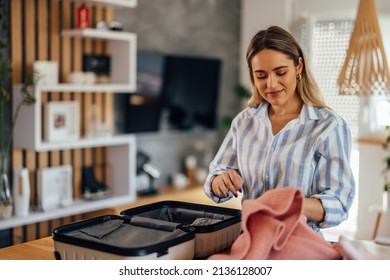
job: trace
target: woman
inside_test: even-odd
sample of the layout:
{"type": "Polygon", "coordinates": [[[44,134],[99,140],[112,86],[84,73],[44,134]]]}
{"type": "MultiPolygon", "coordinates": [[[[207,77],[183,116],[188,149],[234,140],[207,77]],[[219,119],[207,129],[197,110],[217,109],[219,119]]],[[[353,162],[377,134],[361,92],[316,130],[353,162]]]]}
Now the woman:
{"type": "Polygon", "coordinates": [[[259,32],[251,39],[246,56],[252,88],[252,94],[247,107],[234,118],[230,129],[210,166],[209,174],[204,185],[205,194],[218,203],[237,197],[238,192],[243,192],[243,199],[253,199],[272,189],[291,186],[300,187],[305,197],[303,204],[303,214],[307,217],[308,223],[317,233],[322,228],[335,226],[346,219],[355,194],[355,183],[349,161],[351,150],[351,138],[350,131],[345,121],[338,115],[327,107],[322,99],[319,89],[306,63],[306,59],[301,48],[293,36],[280,27],[273,26],[259,32]]]}

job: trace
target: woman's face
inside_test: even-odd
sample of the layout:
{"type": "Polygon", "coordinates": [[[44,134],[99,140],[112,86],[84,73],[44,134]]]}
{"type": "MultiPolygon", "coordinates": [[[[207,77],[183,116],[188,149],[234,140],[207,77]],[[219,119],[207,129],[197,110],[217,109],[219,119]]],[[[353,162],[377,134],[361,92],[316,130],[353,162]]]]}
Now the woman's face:
{"type": "Polygon", "coordinates": [[[285,54],[276,50],[265,49],[256,54],[251,61],[254,84],[261,97],[267,101],[273,106],[279,107],[279,106],[283,107],[287,106],[292,102],[296,101],[297,96],[296,92],[297,76],[302,70],[302,60],[300,59],[298,66],[295,66],[292,60],[285,54]]]}

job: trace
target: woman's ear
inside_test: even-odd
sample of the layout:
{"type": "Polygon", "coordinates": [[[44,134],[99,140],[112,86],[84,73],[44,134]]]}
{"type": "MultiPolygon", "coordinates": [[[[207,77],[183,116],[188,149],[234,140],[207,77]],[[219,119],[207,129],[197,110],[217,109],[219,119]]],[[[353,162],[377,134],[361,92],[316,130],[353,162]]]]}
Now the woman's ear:
{"type": "Polygon", "coordinates": [[[298,74],[302,74],[303,70],[303,61],[302,57],[299,57],[298,64],[298,65],[296,69],[298,74]]]}

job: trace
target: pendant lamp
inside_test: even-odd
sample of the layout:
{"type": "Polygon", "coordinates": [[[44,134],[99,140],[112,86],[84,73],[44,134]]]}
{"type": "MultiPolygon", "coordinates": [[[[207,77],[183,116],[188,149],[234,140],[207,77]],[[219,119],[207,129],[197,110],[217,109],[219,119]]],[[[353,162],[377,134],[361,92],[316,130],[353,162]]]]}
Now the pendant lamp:
{"type": "Polygon", "coordinates": [[[375,94],[386,94],[390,93],[389,83],[390,79],[388,66],[383,44],[376,7],[376,0],[360,0],[356,19],[353,32],[350,38],[349,46],[344,64],[341,71],[338,81],[340,91],[340,95],[363,95],[367,96],[375,94]]]}

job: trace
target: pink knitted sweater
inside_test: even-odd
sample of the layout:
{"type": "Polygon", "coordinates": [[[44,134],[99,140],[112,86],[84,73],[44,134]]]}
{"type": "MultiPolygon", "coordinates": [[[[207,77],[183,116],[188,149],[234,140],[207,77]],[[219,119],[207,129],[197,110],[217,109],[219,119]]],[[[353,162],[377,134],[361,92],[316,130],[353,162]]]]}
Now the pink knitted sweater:
{"type": "Polygon", "coordinates": [[[312,260],[341,259],[340,253],[329,243],[311,229],[306,223],[306,219],[302,214],[303,196],[299,188],[293,187],[288,187],[271,190],[256,199],[248,199],[243,202],[242,213],[242,233],[233,244],[229,254],[218,253],[210,256],[209,259],[219,260],[228,259],[257,259],[261,260],[270,259],[276,259],[299,260],[308,259],[312,260]]]}

